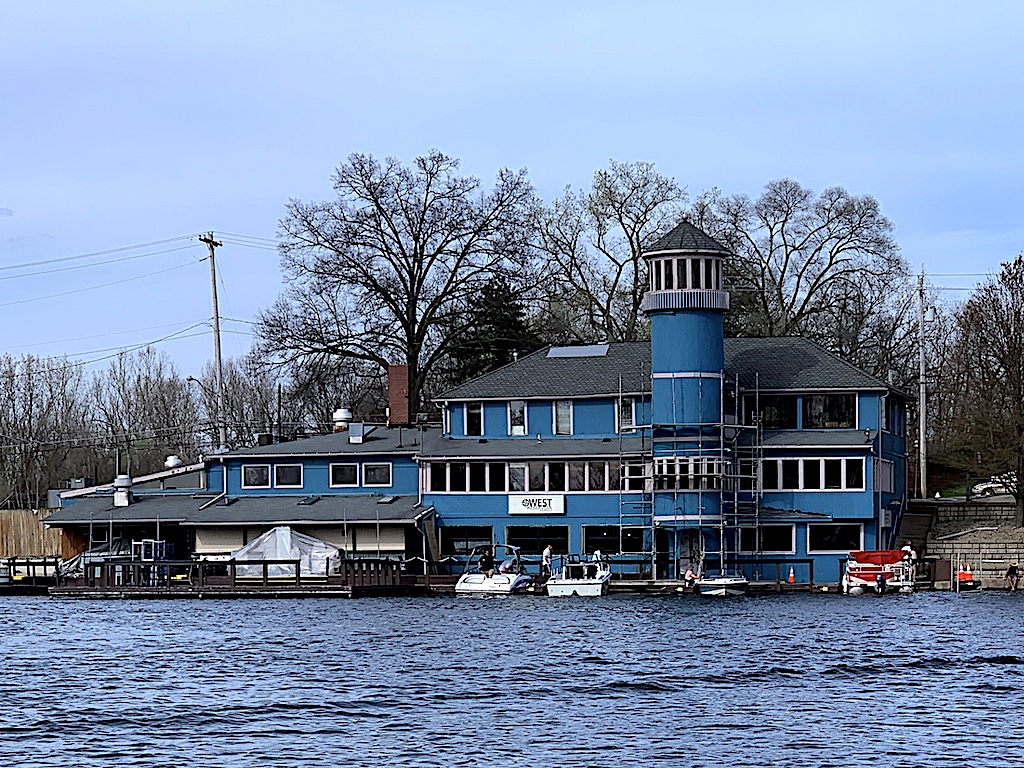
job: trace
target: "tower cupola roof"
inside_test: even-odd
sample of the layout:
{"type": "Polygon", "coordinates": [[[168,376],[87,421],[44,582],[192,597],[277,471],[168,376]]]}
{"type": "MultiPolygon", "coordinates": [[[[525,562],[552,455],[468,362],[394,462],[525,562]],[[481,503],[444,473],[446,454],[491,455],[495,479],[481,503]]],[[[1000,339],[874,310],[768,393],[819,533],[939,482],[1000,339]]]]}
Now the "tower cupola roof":
{"type": "Polygon", "coordinates": [[[730,250],[719,243],[707,234],[689,222],[684,220],[660,238],[652,245],[645,250],[645,254],[678,251],[731,254],[730,250]]]}

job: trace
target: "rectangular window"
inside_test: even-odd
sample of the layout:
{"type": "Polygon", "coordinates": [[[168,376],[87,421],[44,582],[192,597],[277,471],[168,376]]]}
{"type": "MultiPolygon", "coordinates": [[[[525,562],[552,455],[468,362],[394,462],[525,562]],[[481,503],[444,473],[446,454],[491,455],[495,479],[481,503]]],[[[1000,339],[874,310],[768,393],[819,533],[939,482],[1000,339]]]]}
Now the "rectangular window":
{"type": "Polygon", "coordinates": [[[618,402],[618,428],[620,432],[625,432],[634,431],[637,425],[636,410],[636,398],[632,397],[622,397],[618,402]]]}
{"type": "Polygon", "coordinates": [[[554,406],[555,412],[553,431],[555,435],[570,435],[573,433],[572,410],[572,400],[560,400],[555,402],[554,406]]]}
{"type": "Polygon", "coordinates": [[[714,259],[706,258],[708,259],[704,259],[704,289],[712,289],[714,284],[713,279],[714,259]]]}
{"type": "Polygon", "coordinates": [[[624,489],[628,491],[646,491],[645,465],[641,462],[628,462],[623,466],[625,483],[624,489]]]}
{"type": "Polygon", "coordinates": [[[509,491],[513,493],[520,493],[526,491],[526,465],[522,464],[513,464],[509,466],[509,491]]]}
{"type": "Polygon", "coordinates": [[[363,465],[363,486],[371,486],[386,487],[392,485],[392,465],[389,463],[372,464],[368,463],[363,465]]]}
{"type": "Polygon", "coordinates": [[[689,259],[691,266],[691,279],[689,287],[692,289],[701,289],[701,260],[698,258],[689,259]]]}
{"type": "Polygon", "coordinates": [[[874,490],[889,493],[893,492],[894,488],[894,464],[892,461],[877,459],[873,459],[874,486],[874,490]]]}
{"type": "Polygon", "coordinates": [[[882,396],[880,403],[879,413],[880,411],[881,430],[886,432],[890,431],[890,411],[888,403],[888,397],[882,396]]]}
{"type": "Polygon", "coordinates": [[[478,402],[476,403],[465,403],[465,434],[468,436],[483,436],[483,413],[482,404],[478,402]]]}
{"type": "Polygon", "coordinates": [[[622,463],[617,461],[608,462],[607,478],[608,482],[608,490],[617,491],[622,488],[622,480],[624,468],[622,463]]]}
{"type": "Polygon", "coordinates": [[[687,286],[687,260],[682,258],[676,259],[677,281],[677,285],[679,289],[685,289],[687,286]]]}
{"type": "Polygon", "coordinates": [[[556,554],[565,554],[569,552],[569,526],[506,526],[506,543],[511,546],[520,547],[523,555],[540,555],[546,546],[550,544],[556,554]]]}
{"type": "Polygon", "coordinates": [[[303,484],[302,479],[302,464],[289,464],[287,465],[275,465],[274,470],[274,483],[275,487],[286,488],[301,488],[303,484]]]}
{"type": "Polygon", "coordinates": [[[803,429],[855,428],[856,396],[852,394],[809,394],[803,396],[803,429]]]}
{"type": "Polygon", "coordinates": [[[548,480],[548,490],[551,492],[564,493],[566,489],[566,464],[563,462],[551,462],[547,464],[548,480]]]}
{"type": "Polygon", "coordinates": [[[825,459],[824,465],[825,489],[842,489],[842,460],[838,459],[825,459]]]}
{"type": "Polygon", "coordinates": [[[779,488],[779,461],[772,459],[763,461],[762,474],[763,489],[767,490],[775,490],[779,488]]]}
{"type": "Polygon", "coordinates": [[[673,289],[674,264],[672,259],[667,259],[663,261],[664,267],[664,286],[667,291],[673,289]]]}
{"type": "Polygon", "coordinates": [[[590,556],[597,550],[607,555],[616,554],[621,551],[620,542],[620,526],[583,525],[582,529],[583,539],[583,553],[590,556]]]}
{"type": "Polygon", "coordinates": [[[469,490],[472,492],[484,492],[488,489],[486,485],[487,479],[487,464],[480,462],[474,462],[469,464],[469,490]]]}
{"type": "Polygon", "coordinates": [[[431,462],[429,466],[430,490],[433,492],[440,492],[442,493],[447,491],[447,466],[445,463],[431,462]]]}
{"type": "Polygon", "coordinates": [[[844,553],[862,549],[862,527],[858,524],[808,524],[808,554],[815,553],[844,553]]]}
{"type": "Polygon", "coordinates": [[[467,464],[463,462],[454,462],[449,465],[449,490],[452,492],[465,492],[467,489],[467,464]]]}
{"type": "Polygon", "coordinates": [[[740,552],[759,552],[769,554],[786,554],[795,552],[793,533],[794,535],[794,526],[783,524],[767,524],[760,527],[760,537],[757,536],[758,528],[740,528],[740,552]]]}
{"type": "Polygon", "coordinates": [[[769,430],[797,428],[797,397],[793,395],[764,395],[756,396],[747,394],[744,398],[745,410],[745,424],[750,425],[755,425],[759,409],[762,420],[762,428],[769,430]]]}
{"type": "Polygon", "coordinates": [[[528,490],[532,492],[546,492],[545,464],[538,462],[532,462],[528,464],[529,470],[529,483],[528,490]]]}
{"type": "Polygon", "coordinates": [[[585,481],[586,483],[586,462],[574,461],[569,463],[569,491],[574,492],[581,492],[586,490],[585,481]]]}
{"type": "Polygon", "coordinates": [[[488,463],[489,485],[490,492],[504,492],[506,487],[505,478],[505,465],[501,463],[488,463]]]}
{"type": "Polygon", "coordinates": [[[270,488],[270,465],[243,465],[242,470],[242,488],[270,488]]]}
{"type": "Polygon", "coordinates": [[[588,462],[588,487],[590,491],[602,491],[606,490],[606,463],[602,461],[598,462],[588,462]]]}
{"type": "Polygon", "coordinates": [[[821,464],[820,460],[803,460],[803,489],[821,489],[821,464]]]}
{"type": "Polygon", "coordinates": [[[855,458],[857,459],[845,459],[845,480],[844,487],[848,489],[864,489],[864,484],[863,459],[855,458]]]}
{"type": "Polygon", "coordinates": [[[800,488],[799,479],[799,460],[782,460],[782,481],[781,488],[787,490],[795,490],[800,488]]]}
{"type": "Polygon", "coordinates": [[[657,291],[662,289],[662,262],[658,261],[654,261],[652,265],[653,281],[653,290],[657,291]]]}
{"type": "MultiPolygon", "coordinates": [[[[358,485],[358,465],[354,463],[349,464],[330,464],[330,483],[331,487],[354,487],[358,485]]],[[[431,464],[432,479],[435,467],[440,467],[442,474],[442,481],[441,486],[438,490],[444,491],[444,473],[445,464],[431,464]]],[[[433,479],[431,484],[433,488],[433,479]]]]}
{"type": "Polygon", "coordinates": [[[523,436],[527,434],[527,424],[526,417],[527,411],[525,401],[519,400],[514,400],[509,403],[508,409],[509,429],[509,434],[513,436],[523,436]]]}
{"type": "Polygon", "coordinates": [[[440,530],[440,544],[442,557],[463,556],[471,554],[475,548],[489,545],[493,543],[493,532],[491,526],[442,526],[440,530]]]}

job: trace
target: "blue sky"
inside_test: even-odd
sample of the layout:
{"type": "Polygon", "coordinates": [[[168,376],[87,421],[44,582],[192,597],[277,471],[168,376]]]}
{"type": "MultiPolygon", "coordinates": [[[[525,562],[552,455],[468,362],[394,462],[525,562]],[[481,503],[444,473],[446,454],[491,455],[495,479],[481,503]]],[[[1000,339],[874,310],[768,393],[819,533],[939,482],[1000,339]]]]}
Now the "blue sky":
{"type": "MultiPolygon", "coordinates": [[[[1023,3],[881,2],[560,2],[436,2],[61,2],[9,0],[0,17],[0,351],[97,360],[120,349],[179,334],[159,344],[187,376],[211,358],[209,273],[205,246],[194,239],[24,270],[11,266],[107,251],[204,232],[273,239],[287,199],[327,199],[332,169],[352,151],[410,159],[434,147],[462,159],[463,171],[491,180],[499,167],[526,167],[541,196],[551,201],[567,184],[582,188],[609,159],[650,161],[694,194],[710,187],[754,196],[768,180],[789,176],[816,190],[833,185],[873,195],[894,223],[903,254],[915,270],[968,275],[935,277],[937,285],[962,288],[1024,251],[1020,182],[1024,175],[1020,134],[1024,106],[1023,3]]],[[[225,355],[241,355],[251,342],[246,324],[282,290],[276,253],[235,241],[218,250],[225,355]]]]}

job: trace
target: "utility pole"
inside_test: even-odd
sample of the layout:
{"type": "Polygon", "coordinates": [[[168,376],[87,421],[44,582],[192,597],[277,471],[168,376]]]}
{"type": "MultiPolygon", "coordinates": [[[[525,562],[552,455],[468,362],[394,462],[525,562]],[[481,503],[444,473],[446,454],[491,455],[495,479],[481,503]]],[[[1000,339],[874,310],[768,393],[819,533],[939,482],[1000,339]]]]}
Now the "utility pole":
{"type": "Polygon", "coordinates": [[[926,461],[927,457],[926,440],[926,370],[925,347],[925,331],[926,315],[924,273],[923,268],[918,280],[919,304],[919,455],[919,477],[920,497],[924,499],[928,498],[926,461]]]}
{"type": "Polygon", "coordinates": [[[205,236],[200,236],[199,240],[207,244],[209,248],[209,257],[211,277],[213,316],[214,346],[217,395],[217,421],[219,433],[219,449],[224,452],[227,448],[226,424],[224,396],[221,343],[216,269],[215,264],[215,248],[222,246],[221,242],[214,240],[212,231],[205,236]]]}

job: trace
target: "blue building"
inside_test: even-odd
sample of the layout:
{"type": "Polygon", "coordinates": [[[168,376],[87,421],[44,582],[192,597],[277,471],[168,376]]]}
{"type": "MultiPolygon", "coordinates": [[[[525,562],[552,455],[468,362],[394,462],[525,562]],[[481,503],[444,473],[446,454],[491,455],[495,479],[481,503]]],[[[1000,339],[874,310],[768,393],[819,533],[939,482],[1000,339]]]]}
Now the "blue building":
{"type": "Polygon", "coordinates": [[[797,580],[839,580],[839,559],[854,549],[888,548],[906,500],[906,395],[807,340],[793,337],[724,339],[723,317],[730,304],[722,280],[727,249],[684,221],[646,252],[650,281],[642,306],[650,321],[651,341],[547,348],[455,388],[441,397],[442,425],[339,425],[336,433],[290,442],[274,442],[216,456],[203,463],[135,481],[128,504],[114,505],[114,489],[88,492],[46,520],[65,529],[77,550],[95,546],[98,521],[109,521],[108,536],[169,538],[179,554],[224,556],[274,525],[288,525],[342,547],[353,556],[398,555],[415,568],[444,568],[483,543],[507,543],[535,556],[549,543],[560,553],[612,553],[618,571],[652,578],[676,578],[690,564],[708,570],[742,570],[748,577],[773,579],[793,567],[797,580]]]}

